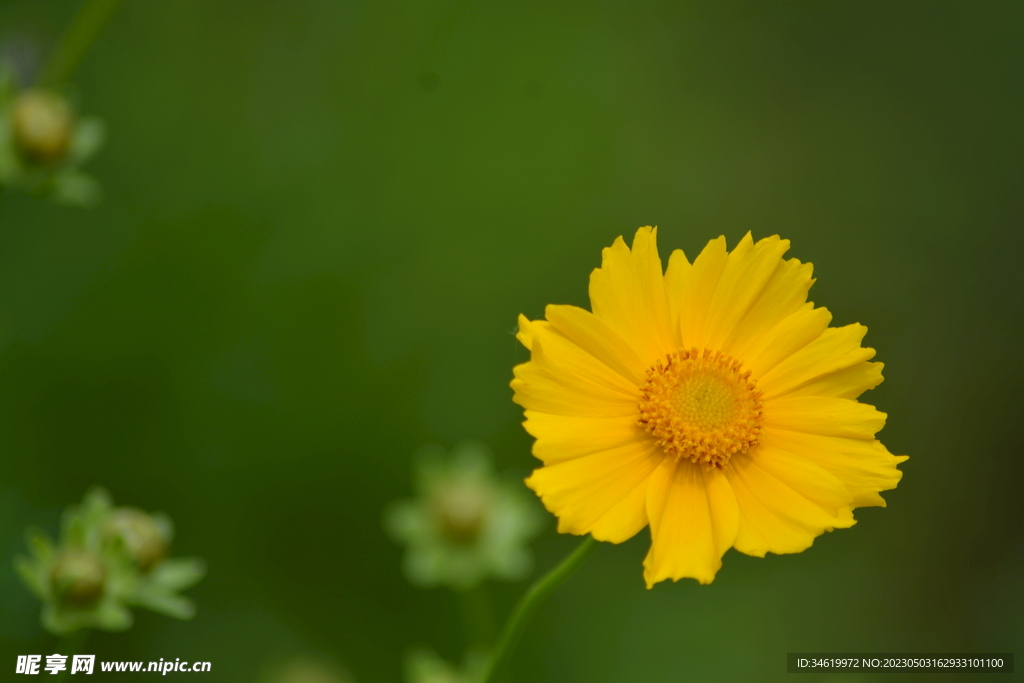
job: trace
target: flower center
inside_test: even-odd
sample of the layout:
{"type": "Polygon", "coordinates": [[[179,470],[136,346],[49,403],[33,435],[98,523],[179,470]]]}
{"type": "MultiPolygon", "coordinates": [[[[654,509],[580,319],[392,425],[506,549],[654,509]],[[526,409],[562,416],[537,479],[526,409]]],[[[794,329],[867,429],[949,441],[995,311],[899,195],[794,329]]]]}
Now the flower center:
{"type": "Polygon", "coordinates": [[[71,607],[84,609],[96,605],[103,593],[107,572],[100,558],[87,550],[64,550],[58,557],[51,571],[51,588],[60,602],[71,607]]]}
{"type": "Polygon", "coordinates": [[[746,451],[759,443],[762,431],[762,394],[739,362],[722,353],[695,349],[675,351],[649,368],[638,406],[639,414],[638,423],[656,438],[666,453],[678,459],[686,458],[693,462],[722,468],[733,454],[746,451]]]}
{"type": "Polygon", "coordinates": [[[434,501],[435,511],[443,536],[456,545],[463,545],[475,543],[484,530],[490,501],[487,495],[488,491],[477,482],[454,482],[443,488],[434,501]]]}

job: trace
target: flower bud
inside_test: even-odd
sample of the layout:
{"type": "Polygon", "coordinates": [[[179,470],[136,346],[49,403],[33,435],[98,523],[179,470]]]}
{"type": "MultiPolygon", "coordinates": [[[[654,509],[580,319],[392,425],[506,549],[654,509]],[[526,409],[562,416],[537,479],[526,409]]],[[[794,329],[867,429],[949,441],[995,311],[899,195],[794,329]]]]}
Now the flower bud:
{"type": "Polygon", "coordinates": [[[425,447],[416,455],[415,464],[417,498],[394,502],[385,512],[385,526],[394,538],[408,547],[402,564],[406,576],[413,584],[426,587],[442,584],[461,590],[470,589],[489,577],[511,580],[521,579],[530,568],[532,556],[526,544],[539,531],[542,518],[520,482],[503,479],[494,473],[492,456],[485,445],[473,441],[457,445],[450,455],[440,446],[425,447]]]}
{"type": "Polygon", "coordinates": [[[56,93],[38,88],[34,88],[23,91],[16,97],[11,110],[11,127],[14,141],[19,151],[27,161],[42,164],[54,164],[62,160],[70,147],[75,125],[74,117],[65,99],[56,93]]]}
{"type": "Polygon", "coordinates": [[[440,487],[433,496],[432,507],[440,526],[441,532],[446,539],[455,544],[471,544],[477,540],[485,524],[490,501],[489,492],[481,482],[470,480],[455,480],[440,487]]]}
{"type": "Polygon", "coordinates": [[[350,683],[352,679],[345,669],[329,661],[310,657],[302,656],[289,661],[278,669],[268,678],[274,683],[350,683]]]}
{"type": "Polygon", "coordinates": [[[121,507],[112,511],[105,524],[104,533],[108,540],[120,539],[127,553],[141,571],[147,571],[165,558],[168,552],[168,544],[158,525],[150,515],[135,508],[121,507]]]}
{"type": "Polygon", "coordinates": [[[62,552],[55,561],[51,574],[51,585],[58,602],[67,605],[80,608],[86,608],[95,604],[102,595],[106,576],[106,570],[100,558],[94,554],[84,550],[70,549],[62,552]]]}

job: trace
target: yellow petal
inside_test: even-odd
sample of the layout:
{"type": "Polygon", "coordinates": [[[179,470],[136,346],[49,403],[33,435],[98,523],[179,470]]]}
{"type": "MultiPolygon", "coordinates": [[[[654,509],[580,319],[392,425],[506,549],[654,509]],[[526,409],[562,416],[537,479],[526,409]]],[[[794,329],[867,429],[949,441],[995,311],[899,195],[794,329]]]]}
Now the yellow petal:
{"type": "Polygon", "coordinates": [[[723,470],[733,489],[739,509],[740,519],[735,548],[746,554],[762,557],[768,552],[780,554],[801,552],[812,545],[814,539],[825,531],[852,526],[855,522],[848,508],[841,509],[835,514],[830,514],[820,506],[778,479],[749,458],[733,458],[723,470]]]}
{"type": "MultiPolygon", "coordinates": [[[[514,391],[513,400],[524,408],[553,414],[611,418],[635,416],[637,411],[636,402],[617,392],[560,368],[539,362],[532,361],[516,366],[513,371],[515,377],[510,385],[514,391]]],[[[535,338],[532,353],[537,358],[541,347],[535,338]]]]}
{"type": "Polygon", "coordinates": [[[642,361],[630,345],[612,328],[605,322],[590,312],[575,306],[563,305],[548,305],[545,310],[545,316],[555,329],[581,348],[597,358],[637,386],[642,386],[649,364],[642,361]]]}
{"type": "Polygon", "coordinates": [[[831,321],[831,314],[824,308],[816,308],[809,302],[781,321],[770,330],[751,343],[742,357],[743,364],[752,371],[753,376],[758,380],[779,363],[821,335],[831,321]]]}
{"type": "Polygon", "coordinates": [[[531,361],[539,364],[545,369],[553,373],[561,371],[572,374],[590,381],[616,393],[635,403],[641,397],[639,388],[610,367],[563,335],[546,322],[542,325],[535,325],[531,330],[533,335],[531,361]]]}
{"type": "Polygon", "coordinates": [[[647,443],[651,437],[642,427],[638,426],[635,415],[615,419],[556,415],[526,410],[524,428],[535,438],[532,453],[545,464],[550,465],[598,452],[632,444],[647,443]]]}
{"type": "Polygon", "coordinates": [[[908,456],[893,456],[880,441],[826,436],[766,428],[761,445],[780,448],[803,457],[830,472],[843,482],[850,493],[854,507],[885,506],[885,501],[878,492],[895,489],[903,474],[896,466],[906,460],[908,456]]]}
{"type": "Polygon", "coordinates": [[[734,543],[739,523],[738,508],[730,486],[721,471],[684,461],[679,462],[666,458],[651,478],[647,495],[648,516],[651,524],[652,544],[644,563],[647,588],[664,579],[696,578],[702,584],[711,583],[721,565],[721,556],[734,543]]]}
{"type": "Polygon", "coordinates": [[[855,324],[837,328],[829,328],[823,331],[821,335],[762,375],[758,380],[758,386],[764,393],[766,399],[789,393],[802,385],[869,359],[875,355],[874,349],[860,347],[861,342],[868,329],[862,325],[855,324]]]}
{"type": "Polygon", "coordinates": [[[665,290],[663,272],[656,245],[656,229],[645,227],[637,230],[631,250],[619,236],[612,246],[603,250],[602,266],[591,273],[589,291],[593,313],[618,332],[641,357],[651,362],[664,356],[675,348],[665,290]]]}
{"type": "Polygon", "coordinates": [[[682,250],[676,249],[671,253],[665,275],[665,287],[670,316],[674,347],[682,349],[683,343],[679,325],[680,309],[684,294],[685,282],[688,277],[692,267],[682,250]]]}
{"type": "Polygon", "coordinates": [[[535,330],[542,327],[550,327],[550,324],[545,321],[531,321],[522,314],[519,314],[516,337],[525,348],[532,349],[532,342],[535,330]]]}
{"type": "Polygon", "coordinates": [[[753,243],[749,231],[734,250],[730,253],[711,301],[704,331],[704,346],[713,349],[722,349],[740,321],[744,318],[782,262],[782,256],[789,248],[789,241],[773,236],[753,243]]]}
{"type": "Polygon", "coordinates": [[[766,472],[827,512],[834,515],[851,505],[852,496],[842,480],[806,458],[778,447],[777,443],[763,443],[742,457],[749,458],[766,472]]]}
{"type": "Polygon", "coordinates": [[[663,458],[660,448],[652,439],[642,444],[632,444],[536,469],[525,483],[539,495],[546,508],[559,518],[558,532],[580,535],[590,533],[595,539],[617,543],[624,541],[636,534],[647,524],[646,497],[648,479],[663,458]]]}
{"type": "Polygon", "coordinates": [[[685,280],[682,295],[679,303],[679,327],[684,346],[691,347],[704,348],[704,326],[710,304],[728,257],[724,235],[709,242],[695,260],[685,280]]]}
{"type": "Polygon", "coordinates": [[[864,392],[877,386],[883,381],[882,372],[884,363],[876,362],[860,362],[838,371],[820,376],[790,391],[788,395],[817,396],[828,396],[839,398],[856,399],[864,392]]]}
{"type": "Polygon", "coordinates": [[[886,416],[872,406],[847,399],[813,396],[786,396],[764,401],[764,427],[828,436],[869,439],[884,426],[886,416]]]}
{"type": "Polygon", "coordinates": [[[744,358],[749,356],[749,346],[759,347],[758,343],[766,333],[777,325],[783,320],[797,311],[805,304],[808,292],[814,281],[812,277],[812,264],[802,263],[796,259],[783,260],[774,272],[758,298],[743,318],[738,321],[735,327],[722,346],[722,350],[735,358],[744,358]]]}
{"type": "Polygon", "coordinates": [[[715,541],[715,552],[719,559],[730,548],[734,545],[738,531],[739,519],[739,512],[735,497],[730,484],[722,471],[716,468],[710,468],[699,465],[707,494],[712,517],[712,524],[715,541]]]}

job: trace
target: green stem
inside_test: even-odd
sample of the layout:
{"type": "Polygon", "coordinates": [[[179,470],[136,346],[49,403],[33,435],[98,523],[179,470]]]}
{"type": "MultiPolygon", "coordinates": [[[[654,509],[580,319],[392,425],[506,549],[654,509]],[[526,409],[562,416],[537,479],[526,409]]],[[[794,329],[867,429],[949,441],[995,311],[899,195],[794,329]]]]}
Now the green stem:
{"type": "Polygon", "coordinates": [[[61,638],[57,647],[56,653],[66,655],[67,657],[65,669],[57,674],[53,681],[59,681],[70,675],[73,659],[73,655],[80,654],[89,636],[90,632],[89,628],[81,628],[61,638]]]}
{"type": "Polygon", "coordinates": [[[472,589],[462,591],[459,595],[467,643],[470,648],[485,649],[492,644],[494,637],[494,618],[488,591],[485,583],[481,583],[472,589]]]}
{"type": "Polygon", "coordinates": [[[575,572],[594,551],[599,543],[589,535],[571,554],[539,580],[535,582],[521,599],[507,621],[496,645],[491,653],[480,683],[494,683],[496,677],[511,657],[529,622],[542,603],[555,589],[575,572]]]}
{"type": "Polygon", "coordinates": [[[69,28],[50,56],[40,78],[40,84],[49,87],[56,87],[68,81],[90,47],[123,0],[85,0],[69,28]]]}

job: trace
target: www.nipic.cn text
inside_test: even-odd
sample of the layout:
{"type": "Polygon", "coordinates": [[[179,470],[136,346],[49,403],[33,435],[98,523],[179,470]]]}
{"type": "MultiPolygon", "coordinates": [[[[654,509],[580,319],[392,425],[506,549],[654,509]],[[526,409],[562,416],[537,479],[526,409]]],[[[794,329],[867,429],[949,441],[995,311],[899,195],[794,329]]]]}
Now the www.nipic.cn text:
{"type": "Polygon", "coordinates": [[[15,674],[37,675],[42,673],[56,675],[68,669],[70,674],[92,674],[97,670],[104,672],[147,672],[165,675],[169,673],[195,673],[210,672],[212,663],[200,661],[164,660],[146,662],[138,661],[101,661],[97,663],[95,655],[74,655],[70,657],[66,655],[53,654],[49,655],[18,655],[15,674]]]}

